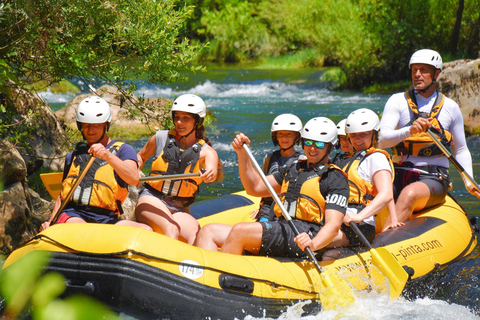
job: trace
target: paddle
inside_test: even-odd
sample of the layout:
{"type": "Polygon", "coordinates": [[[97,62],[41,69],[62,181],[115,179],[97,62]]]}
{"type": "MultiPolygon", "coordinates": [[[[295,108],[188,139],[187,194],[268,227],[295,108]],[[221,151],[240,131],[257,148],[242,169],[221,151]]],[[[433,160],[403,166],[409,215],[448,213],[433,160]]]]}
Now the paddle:
{"type": "Polygon", "coordinates": [[[388,278],[390,285],[390,296],[392,299],[400,296],[408,279],[408,275],[401,265],[399,263],[392,255],[389,251],[384,248],[373,248],[365,236],[358,227],[358,225],[354,222],[350,222],[350,225],[362,242],[369,250],[372,257],[372,264],[376,267],[388,278]]]}
{"type": "Polygon", "coordinates": [[[189,173],[187,174],[177,174],[158,176],[150,176],[142,177],[140,178],[140,182],[147,181],[152,181],[171,180],[175,180],[186,179],[195,178],[200,176],[200,173],[189,173]]]}
{"type": "Polygon", "coordinates": [[[434,142],[454,165],[457,169],[461,175],[463,177],[473,185],[476,189],[476,190],[480,192],[480,187],[476,182],[464,169],[461,165],[453,156],[449,151],[438,139],[434,134],[432,128],[427,129],[427,133],[429,136],[434,142]]]}
{"type": "Polygon", "coordinates": [[[96,158],[92,155],[91,154],[85,166],[80,173],[78,177],[62,203],[60,207],[57,211],[53,219],[52,220],[52,224],[56,224],[55,223],[58,217],[65,208],[74,192],[77,187],[83,179],[89,169],[93,163],[95,159],[96,158]]]}
{"type": "MultiPolygon", "coordinates": [[[[338,305],[344,306],[354,301],[354,298],[351,289],[346,282],[337,277],[334,282],[331,276],[324,273],[315,256],[309,247],[306,247],[306,251],[311,261],[321,275],[321,283],[323,286],[323,291],[327,300],[322,300],[323,305],[321,305],[327,309],[333,309],[338,305]]],[[[263,171],[255,159],[248,146],[244,142],[243,147],[253,165],[263,181],[274,200],[281,210],[283,216],[297,237],[300,233],[299,232],[275,191],[267,179],[263,171]]]]}

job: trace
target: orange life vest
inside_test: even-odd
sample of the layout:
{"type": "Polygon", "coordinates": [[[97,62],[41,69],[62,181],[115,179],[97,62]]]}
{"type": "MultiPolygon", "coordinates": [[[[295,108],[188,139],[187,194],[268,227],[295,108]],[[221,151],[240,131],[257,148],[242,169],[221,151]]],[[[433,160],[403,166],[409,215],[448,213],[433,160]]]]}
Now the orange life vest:
{"type": "MultiPolygon", "coordinates": [[[[195,173],[200,172],[200,153],[202,148],[205,143],[204,139],[199,139],[193,146],[185,150],[178,147],[175,137],[176,133],[175,128],[169,131],[166,143],[160,155],[152,161],[150,176],[190,173],[195,173]]],[[[195,196],[199,190],[199,184],[203,181],[199,178],[193,179],[175,180],[153,181],[146,182],[148,185],[160,192],[164,195],[179,199],[193,202],[195,196]]]]}
{"type": "MultiPolygon", "coordinates": [[[[73,193],[71,200],[74,205],[83,206],[89,206],[88,210],[106,214],[113,212],[118,215],[122,213],[122,208],[121,206],[128,195],[128,185],[125,183],[121,185],[117,182],[113,167],[104,160],[96,158],[83,179],[73,193]]],[[[89,158],[88,148],[84,143],[78,145],[73,154],[72,163],[66,177],[63,182],[63,186],[60,195],[63,202],[66,196],[69,192],[89,158]]],[[[114,142],[108,149],[112,154],[116,154],[124,142],[114,142]]]]}
{"type": "MultiPolygon", "coordinates": [[[[315,223],[323,223],[325,210],[325,199],[320,190],[320,181],[323,174],[330,170],[342,170],[333,164],[321,165],[313,168],[309,168],[306,160],[299,160],[297,166],[292,166],[282,184],[281,191],[279,197],[286,210],[292,218],[315,223]]],[[[281,209],[275,203],[274,210],[277,217],[282,217],[281,209]]]]}
{"type": "Polygon", "coordinates": [[[394,168],[388,152],[382,149],[370,148],[367,150],[363,150],[356,153],[350,158],[348,163],[344,166],[343,170],[348,176],[350,194],[348,202],[350,204],[367,206],[379,192],[373,184],[362,179],[358,173],[358,168],[363,160],[370,155],[376,152],[380,152],[386,156],[390,164],[392,172],[392,182],[394,177],[394,168]]]}
{"type": "MultiPolygon", "coordinates": [[[[430,113],[419,113],[414,92],[411,90],[406,92],[407,101],[410,109],[413,113],[413,117],[407,125],[408,126],[412,125],[415,120],[420,117],[428,118],[432,117],[431,123],[433,127],[437,128],[439,132],[435,134],[439,140],[446,148],[450,148],[453,138],[450,132],[446,130],[444,130],[441,124],[438,120],[438,116],[444,104],[445,97],[442,93],[438,92],[434,105],[430,113]]],[[[424,132],[412,135],[400,143],[391,150],[394,155],[407,156],[426,156],[424,157],[432,156],[443,155],[442,151],[428,135],[428,134],[424,132]]]]}

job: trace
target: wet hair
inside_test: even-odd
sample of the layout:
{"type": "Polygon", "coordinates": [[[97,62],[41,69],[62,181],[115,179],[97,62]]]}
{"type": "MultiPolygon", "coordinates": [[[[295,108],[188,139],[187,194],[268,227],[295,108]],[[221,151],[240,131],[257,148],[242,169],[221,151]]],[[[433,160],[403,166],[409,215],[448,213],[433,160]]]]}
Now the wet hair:
{"type": "Polygon", "coordinates": [[[205,136],[205,128],[203,125],[203,124],[198,127],[197,127],[195,132],[196,138],[201,139],[203,139],[208,145],[212,146],[212,144],[209,140],[208,137],[205,136]]]}

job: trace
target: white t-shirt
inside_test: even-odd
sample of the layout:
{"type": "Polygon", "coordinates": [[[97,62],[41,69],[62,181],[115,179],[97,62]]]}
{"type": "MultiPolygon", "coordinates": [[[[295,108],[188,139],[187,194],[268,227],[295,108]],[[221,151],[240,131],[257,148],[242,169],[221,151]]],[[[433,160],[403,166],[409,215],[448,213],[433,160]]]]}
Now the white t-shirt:
{"type": "MultiPolygon", "coordinates": [[[[385,149],[393,147],[410,136],[408,124],[413,117],[413,115],[409,108],[405,93],[397,93],[390,97],[385,106],[380,125],[380,129],[379,148],[385,149]]],[[[452,134],[454,143],[452,147],[454,156],[458,162],[462,165],[466,172],[473,176],[472,161],[471,155],[466,143],[463,119],[459,106],[451,99],[445,97],[444,104],[438,116],[438,120],[446,131],[447,130],[452,134]]],[[[416,156],[402,157],[399,155],[394,155],[392,159],[394,163],[398,163],[402,161],[412,162],[416,166],[431,165],[435,165],[449,168],[448,158],[442,155],[429,157],[416,156]]],[[[426,98],[418,94],[416,96],[417,104],[419,112],[423,112],[430,113],[437,97],[437,91],[431,96],[426,98]]]]}
{"type": "MultiPolygon", "coordinates": [[[[377,172],[381,170],[386,170],[392,173],[391,167],[389,162],[386,156],[379,152],[374,152],[362,160],[358,168],[358,173],[361,178],[366,181],[373,184],[373,175],[377,172]]],[[[364,220],[364,222],[369,224],[375,226],[375,216],[372,216],[364,220]]],[[[357,209],[352,207],[347,208],[347,212],[353,214],[357,214],[357,209]]]]}

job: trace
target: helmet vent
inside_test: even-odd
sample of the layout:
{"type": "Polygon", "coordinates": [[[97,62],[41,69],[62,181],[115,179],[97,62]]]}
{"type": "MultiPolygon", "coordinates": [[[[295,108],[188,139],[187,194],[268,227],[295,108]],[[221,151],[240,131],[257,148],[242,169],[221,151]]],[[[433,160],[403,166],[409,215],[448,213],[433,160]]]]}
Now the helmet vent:
{"type": "Polygon", "coordinates": [[[368,124],[368,122],[364,122],[360,125],[364,125],[368,124]]]}
{"type": "Polygon", "coordinates": [[[188,104],[188,106],[192,107],[196,106],[193,104],[188,104]]]}
{"type": "Polygon", "coordinates": [[[104,114],[103,113],[99,113],[95,116],[100,117],[104,114]]]}

